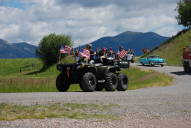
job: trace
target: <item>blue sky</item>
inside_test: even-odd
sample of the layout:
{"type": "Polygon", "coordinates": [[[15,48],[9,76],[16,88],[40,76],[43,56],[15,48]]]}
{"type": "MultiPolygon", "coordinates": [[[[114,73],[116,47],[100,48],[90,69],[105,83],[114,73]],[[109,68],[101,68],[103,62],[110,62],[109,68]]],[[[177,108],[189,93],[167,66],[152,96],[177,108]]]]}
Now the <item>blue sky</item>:
{"type": "Polygon", "coordinates": [[[23,8],[24,6],[24,4],[19,0],[2,0],[1,2],[0,0],[0,5],[3,6],[14,8],[23,8]]]}
{"type": "Polygon", "coordinates": [[[177,13],[175,10],[176,4],[179,0],[121,0],[0,0],[0,30],[0,38],[7,40],[10,42],[16,42],[25,41],[37,45],[41,38],[49,33],[66,34],[71,36],[74,42],[74,46],[91,42],[103,36],[112,36],[120,33],[125,31],[148,32],[152,31],[164,36],[170,36],[174,35],[179,31],[183,29],[183,27],[178,25],[176,19],[177,13]]]}

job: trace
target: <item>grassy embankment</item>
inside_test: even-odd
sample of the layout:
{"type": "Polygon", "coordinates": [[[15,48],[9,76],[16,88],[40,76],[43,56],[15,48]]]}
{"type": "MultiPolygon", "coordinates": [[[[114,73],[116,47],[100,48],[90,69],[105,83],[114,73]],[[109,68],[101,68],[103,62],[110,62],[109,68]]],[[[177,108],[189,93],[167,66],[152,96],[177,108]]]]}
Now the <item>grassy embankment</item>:
{"type": "MultiPolygon", "coordinates": [[[[0,59],[0,92],[56,92],[57,90],[55,86],[55,82],[56,78],[59,73],[56,69],[55,65],[49,68],[47,71],[39,73],[35,73],[35,71],[37,71],[41,68],[42,64],[38,59],[0,59]],[[30,67],[24,71],[20,72],[20,67],[23,67],[27,65],[32,65],[30,64],[35,64],[35,66],[34,67],[30,67]]],[[[171,81],[172,83],[172,78],[164,74],[159,73],[154,71],[146,71],[135,68],[129,68],[131,69],[126,69],[121,72],[123,72],[128,75],[129,79],[129,89],[136,89],[154,86],[165,86],[170,85],[171,81]]],[[[81,91],[81,90],[77,84],[76,85],[72,85],[69,90],[70,91],[81,91]]],[[[71,58],[64,60],[66,62],[70,62],[71,58]]]]}
{"type": "Polygon", "coordinates": [[[168,65],[171,65],[178,66],[182,65],[182,58],[183,48],[187,46],[191,45],[191,30],[186,30],[179,32],[179,33],[171,38],[167,41],[161,45],[157,47],[153,50],[152,51],[150,54],[158,55],[163,58],[165,58],[168,65]]]}

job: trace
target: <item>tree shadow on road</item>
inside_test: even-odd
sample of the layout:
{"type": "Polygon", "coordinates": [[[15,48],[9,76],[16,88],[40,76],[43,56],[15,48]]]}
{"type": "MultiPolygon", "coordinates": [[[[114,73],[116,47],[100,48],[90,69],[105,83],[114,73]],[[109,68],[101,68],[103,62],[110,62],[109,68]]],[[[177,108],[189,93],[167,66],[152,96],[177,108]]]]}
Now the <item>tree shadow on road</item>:
{"type": "Polygon", "coordinates": [[[183,71],[178,71],[176,72],[170,72],[173,74],[181,76],[186,75],[191,75],[191,73],[187,73],[183,71]]]}

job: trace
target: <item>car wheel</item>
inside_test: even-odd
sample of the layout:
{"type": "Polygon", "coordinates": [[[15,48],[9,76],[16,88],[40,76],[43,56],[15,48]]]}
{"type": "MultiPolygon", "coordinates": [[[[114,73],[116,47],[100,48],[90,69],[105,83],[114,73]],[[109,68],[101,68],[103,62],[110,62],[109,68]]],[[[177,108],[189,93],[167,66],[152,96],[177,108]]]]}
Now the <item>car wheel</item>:
{"type": "Polygon", "coordinates": [[[153,62],[149,62],[150,67],[151,66],[154,66],[154,63],[153,62]]]}

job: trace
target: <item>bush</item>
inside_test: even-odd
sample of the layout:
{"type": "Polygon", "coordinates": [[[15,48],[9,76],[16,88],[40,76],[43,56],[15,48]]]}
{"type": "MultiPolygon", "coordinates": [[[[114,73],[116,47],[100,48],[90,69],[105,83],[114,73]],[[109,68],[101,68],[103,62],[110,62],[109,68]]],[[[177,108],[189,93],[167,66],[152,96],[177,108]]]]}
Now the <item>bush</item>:
{"type": "Polygon", "coordinates": [[[45,67],[46,66],[50,66],[58,62],[59,58],[59,50],[62,45],[67,45],[71,46],[72,44],[72,42],[70,36],[61,34],[62,35],[50,34],[47,36],[43,37],[39,44],[39,48],[37,50],[37,57],[38,55],[43,62],[45,67]]]}

